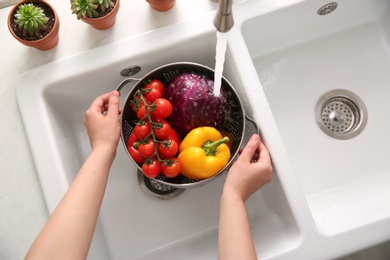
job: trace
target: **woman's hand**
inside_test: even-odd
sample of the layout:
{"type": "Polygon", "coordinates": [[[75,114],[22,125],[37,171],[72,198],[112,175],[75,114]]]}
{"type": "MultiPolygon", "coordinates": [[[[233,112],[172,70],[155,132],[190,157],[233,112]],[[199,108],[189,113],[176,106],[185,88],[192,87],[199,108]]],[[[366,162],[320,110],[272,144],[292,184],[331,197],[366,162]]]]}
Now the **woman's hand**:
{"type": "Polygon", "coordinates": [[[104,94],[95,99],[85,114],[84,123],[87,130],[92,148],[92,152],[84,163],[70,187],[57,207],[37,237],[27,254],[26,259],[86,259],[96,225],[99,212],[103,198],[108,179],[109,171],[116,154],[116,150],[120,135],[120,125],[119,92],[113,90],[112,92],[104,94]]]}
{"type": "Polygon", "coordinates": [[[115,155],[120,136],[120,118],[119,116],[121,112],[119,108],[119,99],[120,93],[117,91],[113,91],[102,95],[96,98],[86,112],[84,120],[84,124],[86,128],[91,144],[92,150],[97,150],[101,149],[115,155]]]}
{"type": "Polygon", "coordinates": [[[248,142],[241,154],[235,163],[233,164],[228,173],[224,188],[224,193],[240,197],[243,201],[247,200],[250,196],[264,185],[268,183],[272,180],[272,169],[271,160],[266,146],[261,142],[260,137],[255,133],[248,142]]]}
{"type": "Polygon", "coordinates": [[[256,252],[244,203],[249,197],[264,185],[271,181],[272,177],[272,171],[271,160],[267,149],[261,141],[259,136],[255,134],[250,139],[239,157],[230,169],[225,182],[221,199],[220,208],[219,240],[218,245],[219,259],[223,260],[238,259],[257,259],[256,252]]]}

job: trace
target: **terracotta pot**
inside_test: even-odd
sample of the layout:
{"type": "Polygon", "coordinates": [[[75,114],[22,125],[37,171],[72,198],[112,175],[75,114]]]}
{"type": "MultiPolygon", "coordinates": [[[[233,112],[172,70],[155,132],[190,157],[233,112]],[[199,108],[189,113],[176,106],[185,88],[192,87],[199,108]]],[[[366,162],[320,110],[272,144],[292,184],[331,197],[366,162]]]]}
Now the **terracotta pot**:
{"type": "Polygon", "coordinates": [[[81,20],[87,23],[96,29],[100,30],[104,30],[109,28],[113,26],[114,25],[116,20],[116,16],[119,10],[120,4],[120,0],[116,0],[116,2],[114,8],[106,15],[102,17],[96,18],[81,18],[81,20]]]}
{"type": "Polygon", "coordinates": [[[146,0],[150,5],[152,8],[156,10],[161,12],[170,10],[174,5],[176,1],[177,0],[146,0]]]}
{"type": "Polygon", "coordinates": [[[47,50],[51,49],[57,45],[59,40],[59,33],[60,21],[56,11],[47,1],[43,0],[22,0],[12,8],[9,14],[7,24],[8,22],[8,28],[13,37],[23,44],[30,47],[33,47],[40,50],[47,50]],[[11,23],[12,19],[14,19],[13,14],[20,4],[27,3],[33,3],[36,2],[40,2],[45,3],[48,7],[52,9],[55,19],[54,26],[50,32],[44,38],[37,40],[26,40],[22,39],[15,34],[12,28],[11,23]]]}

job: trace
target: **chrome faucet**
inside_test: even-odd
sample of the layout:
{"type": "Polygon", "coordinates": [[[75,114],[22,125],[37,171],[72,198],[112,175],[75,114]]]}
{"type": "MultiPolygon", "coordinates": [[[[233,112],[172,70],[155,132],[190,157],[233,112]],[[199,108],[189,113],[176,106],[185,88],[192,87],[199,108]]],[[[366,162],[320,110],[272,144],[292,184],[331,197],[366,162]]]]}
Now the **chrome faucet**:
{"type": "Polygon", "coordinates": [[[232,4],[233,0],[219,0],[219,6],[216,15],[214,19],[214,25],[219,32],[226,32],[230,30],[233,27],[234,23],[232,13],[232,4]]]}

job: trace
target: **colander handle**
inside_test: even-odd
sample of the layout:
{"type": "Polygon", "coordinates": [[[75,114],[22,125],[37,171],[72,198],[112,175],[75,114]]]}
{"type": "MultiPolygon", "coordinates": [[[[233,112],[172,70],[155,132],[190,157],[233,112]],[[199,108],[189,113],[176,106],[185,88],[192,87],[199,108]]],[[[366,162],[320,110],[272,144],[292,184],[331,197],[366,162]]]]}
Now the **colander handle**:
{"type": "Polygon", "coordinates": [[[123,87],[130,82],[135,81],[139,81],[139,79],[135,78],[127,78],[125,79],[116,87],[116,91],[120,92],[123,87]]]}
{"type": "Polygon", "coordinates": [[[257,124],[254,120],[255,119],[250,118],[249,116],[245,115],[246,120],[250,122],[255,127],[256,131],[256,133],[260,135],[260,130],[257,124]]]}

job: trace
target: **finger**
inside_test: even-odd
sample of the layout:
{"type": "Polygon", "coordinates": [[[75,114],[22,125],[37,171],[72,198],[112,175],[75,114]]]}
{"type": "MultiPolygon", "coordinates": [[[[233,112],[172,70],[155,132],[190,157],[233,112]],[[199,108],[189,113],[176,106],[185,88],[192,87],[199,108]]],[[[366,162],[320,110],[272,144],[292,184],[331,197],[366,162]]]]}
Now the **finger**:
{"type": "Polygon", "coordinates": [[[260,141],[260,146],[259,144],[260,149],[260,153],[258,161],[263,163],[266,164],[271,164],[271,161],[268,149],[267,148],[261,140],[260,141]]]}
{"type": "Polygon", "coordinates": [[[259,148],[260,139],[258,135],[254,133],[244,148],[239,158],[240,159],[249,162],[253,157],[255,153],[259,148]]]}
{"type": "Polygon", "coordinates": [[[119,111],[120,111],[119,106],[119,93],[118,91],[114,91],[110,93],[108,107],[108,111],[107,115],[110,117],[118,117],[119,111]]]}
{"type": "MultiPolygon", "coordinates": [[[[109,107],[109,105],[107,102],[104,106],[103,110],[102,108],[102,113],[107,112],[109,107]]],[[[120,107],[118,110],[118,115],[121,115],[122,111],[122,110],[120,107]]]]}
{"type": "Polygon", "coordinates": [[[110,93],[105,93],[105,94],[98,96],[92,103],[90,107],[92,110],[97,112],[101,113],[105,111],[104,107],[106,103],[107,103],[109,99],[110,93]]]}

